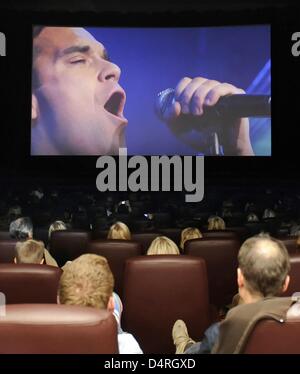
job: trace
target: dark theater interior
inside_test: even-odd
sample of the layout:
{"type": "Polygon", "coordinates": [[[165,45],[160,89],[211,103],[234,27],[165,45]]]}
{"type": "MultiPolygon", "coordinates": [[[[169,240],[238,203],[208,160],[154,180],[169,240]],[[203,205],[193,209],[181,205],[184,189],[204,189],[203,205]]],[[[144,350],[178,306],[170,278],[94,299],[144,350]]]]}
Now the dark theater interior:
{"type": "Polygon", "coordinates": [[[300,118],[297,46],[300,8],[295,1],[162,1],[158,2],[75,0],[33,1],[2,1],[0,5],[0,122],[0,354],[79,355],[102,355],[97,367],[108,368],[112,356],[122,365],[122,354],[133,354],[139,368],[202,367],[200,354],[280,355],[300,353],[300,248],[300,183],[298,123],[300,118]],[[182,356],[195,361],[178,361],[182,356]],[[154,353],[154,360],[144,361],[154,353]]]}

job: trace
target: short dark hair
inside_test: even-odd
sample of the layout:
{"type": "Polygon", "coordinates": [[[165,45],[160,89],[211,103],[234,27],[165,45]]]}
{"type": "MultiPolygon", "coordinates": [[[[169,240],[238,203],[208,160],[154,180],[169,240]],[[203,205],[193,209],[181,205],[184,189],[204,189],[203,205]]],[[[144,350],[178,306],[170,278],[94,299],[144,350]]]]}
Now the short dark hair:
{"type": "Polygon", "coordinates": [[[271,237],[267,234],[260,234],[246,240],[241,247],[238,256],[238,260],[239,266],[244,276],[250,291],[261,293],[264,297],[280,295],[286,278],[290,270],[290,262],[289,255],[285,246],[282,242],[271,237]]]}
{"type": "Polygon", "coordinates": [[[46,26],[34,26],[33,29],[33,38],[34,38],[40,34],[41,32],[45,27],[46,26]]]}
{"type": "Polygon", "coordinates": [[[36,46],[34,44],[34,39],[39,36],[39,35],[45,27],[46,26],[34,26],[33,29],[33,45],[32,64],[32,89],[35,89],[39,87],[40,85],[40,81],[37,73],[35,67],[35,61],[40,51],[40,49],[36,46]]]}

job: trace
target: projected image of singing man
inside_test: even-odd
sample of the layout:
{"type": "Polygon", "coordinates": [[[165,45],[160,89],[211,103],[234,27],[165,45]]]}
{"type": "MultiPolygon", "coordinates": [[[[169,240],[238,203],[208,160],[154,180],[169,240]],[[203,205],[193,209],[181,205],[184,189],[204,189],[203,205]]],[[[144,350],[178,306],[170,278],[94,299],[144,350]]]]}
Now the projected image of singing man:
{"type": "MultiPolygon", "coordinates": [[[[118,82],[121,74],[120,68],[109,60],[105,47],[83,28],[58,27],[35,27],[33,45],[31,152],[35,155],[111,155],[118,154],[120,147],[125,147],[125,134],[127,121],[123,113],[126,97],[125,92],[118,82]]],[[[253,155],[249,132],[249,123],[247,118],[229,119],[226,124],[205,127],[205,114],[207,107],[213,107],[221,97],[234,94],[243,94],[243,90],[228,83],[222,83],[202,77],[189,78],[182,77],[175,88],[174,99],[161,114],[162,119],[176,136],[180,137],[182,133],[182,126],[189,126],[188,120],[189,114],[193,117],[203,118],[203,144],[207,144],[207,139],[217,132],[219,141],[223,147],[225,155],[253,155]]],[[[202,143],[198,141],[199,152],[201,152],[202,143]]]]}

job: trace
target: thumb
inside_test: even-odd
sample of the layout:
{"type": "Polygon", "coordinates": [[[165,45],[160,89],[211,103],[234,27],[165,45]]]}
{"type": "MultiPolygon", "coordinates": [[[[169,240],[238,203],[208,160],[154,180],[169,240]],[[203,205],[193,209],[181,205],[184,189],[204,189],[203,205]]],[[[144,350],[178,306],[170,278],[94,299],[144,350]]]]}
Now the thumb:
{"type": "Polygon", "coordinates": [[[178,118],[181,113],[181,107],[180,103],[174,100],[168,105],[167,105],[164,111],[161,115],[162,120],[166,122],[170,122],[178,118]]]}

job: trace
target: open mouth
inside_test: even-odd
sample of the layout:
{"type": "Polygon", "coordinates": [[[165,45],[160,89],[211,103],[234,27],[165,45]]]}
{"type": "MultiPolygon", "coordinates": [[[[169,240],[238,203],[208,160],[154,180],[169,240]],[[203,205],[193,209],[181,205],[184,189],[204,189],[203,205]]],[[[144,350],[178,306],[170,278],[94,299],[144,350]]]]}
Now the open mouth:
{"type": "Polygon", "coordinates": [[[117,118],[125,119],[123,115],[123,111],[125,103],[125,96],[123,92],[114,92],[109,98],[107,102],[105,103],[104,108],[107,111],[115,116],[119,117],[117,118]]]}

